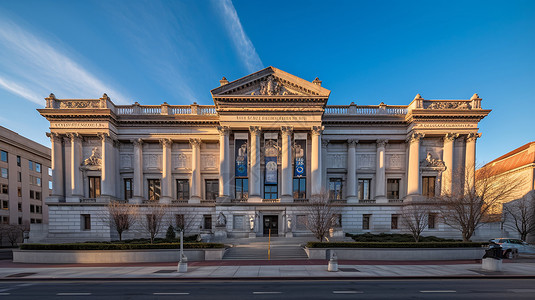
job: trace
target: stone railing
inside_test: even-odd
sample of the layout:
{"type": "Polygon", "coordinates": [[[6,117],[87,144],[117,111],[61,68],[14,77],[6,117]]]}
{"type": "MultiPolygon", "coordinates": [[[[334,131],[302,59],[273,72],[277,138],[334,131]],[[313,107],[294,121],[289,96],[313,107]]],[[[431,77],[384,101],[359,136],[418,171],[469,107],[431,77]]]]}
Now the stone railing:
{"type": "Polygon", "coordinates": [[[116,111],[117,115],[192,115],[215,116],[217,115],[217,110],[216,112],[215,106],[205,105],[199,105],[195,103],[191,105],[170,105],[166,103],[159,105],[141,105],[137,102],[132,105],[124,105],[116,106],[116,111]]]}
{"type": "Polygon", "coordinates": [[[262,202],[265,203],[279,203],[280,201],[280,199],[262,199],[262,202]]]}
{"type": "Polygon", "coordinates": [[[391,203],[403,203],[403,199],[388,199],[388,202],[391,203]]]}
{"type": "Polygon", "coordinates": [[[407,106],[395,106],[380,104],[382,105],[370,106],[358,106],[353,103],[345,106],[339,105],[330,105],[326,106],[324,115],[332,116],[355,115],[405,115],[407,112],[407,106]]]}
{"type": "Polygon", "coordinates": [[[232,204],[233,203],[242,203],[247,202],[248,199],[246,198],[235,198],[230,200],[232,204]]]}
{"type": "Polygon", "coordinates": [[[370,199],[372,200],[359,200],[359,203],[368,204],[372,204],[376,202],[376,200],[374,199],[370,199]]]}
{"type": "Polygon", "coordinates": [[[308,203],[309,201],[309,199],[303,198],[296,198],[295,200],[294,198],[294,203],[308,203]]]}
{"type": "Polygon", "coordinates": [[[96,203],[97,201],[97,199],[95,198],[80,198],[80,203],[96,203]]]}

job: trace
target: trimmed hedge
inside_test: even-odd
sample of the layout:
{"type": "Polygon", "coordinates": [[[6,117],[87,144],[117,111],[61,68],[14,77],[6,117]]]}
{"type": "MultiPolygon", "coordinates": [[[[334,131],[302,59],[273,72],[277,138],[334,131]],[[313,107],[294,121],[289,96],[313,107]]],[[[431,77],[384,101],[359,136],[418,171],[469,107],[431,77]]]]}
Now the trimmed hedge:
{"type": "MultiPolygon", "coordinates": [[[[359,234],[354,234],[346,233],[346,236],[350,237],[356,242],[414,242],[414,237],[410,234],[393,234],[387,233],[373,234],[369,233],[359,234]]],[[[461,240],[450,239],[446,239],[433,236],[420,236],[419,242],[461,242],[461,240]]]]}
{"type": "MultiPolygon", "coordinates": [[[[180,245],[179,243],[169,243],[147,244],[124,244],[102,243],[71,243],[69,244],[22,244],[20,247],[21,250],[126,250],[149,249],[179,249],[180,245]]],[[[184,249],[207,249],[224,248],[224,244],[218,243],[184,243],[184,249]]]]}
{"type": "Polygon", "coordinates": [[[413,242],[308,242],[305,247],[312,248],[468,248],[483,247],[488,245],[488,243],[474,242],[421,242],[417,243],[413,242]]]}

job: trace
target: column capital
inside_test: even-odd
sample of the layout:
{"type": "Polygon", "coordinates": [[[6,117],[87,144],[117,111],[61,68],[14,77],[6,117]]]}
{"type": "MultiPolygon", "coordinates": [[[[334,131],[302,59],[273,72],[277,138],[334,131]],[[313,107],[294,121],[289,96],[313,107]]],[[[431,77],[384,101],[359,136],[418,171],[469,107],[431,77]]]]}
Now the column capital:
{"type": "Polygon", "coordinates": [[[457,137],[458,139],[459,134],[457,133],[447,133],[446,135],[445,133],[444,140],[445,142],[454,141],[457,137]]]}
{"type": "Polygon", "coordinates": [[[475,141],[477,138],[481,137],[481,135],[483,134],[475,132],[477,133],[469,133],[465,138],[467,142],[475,141]]]}
{"type": "Polygon", "coordinates": [[[249,130],[251,134],[251,135],[255,135],[255,136],[260,134],[261,132],[261,127],[257,126],[251,126],[250,125],[249,130]]]}
{"type": "Polygon", "coordinates": [[[47,131],[46,136],[50,138],[51,142],[57,141],[61,142],[62,138],[60,134],[53,132],[48,132],[47,131]]]}
{"type": "Polygon", "coordinates": [[[75,132],[71,132],[73,133],[66,133],[66,136],[70,138],[72,142],[73,141],[79,141],[83,138],[82,137],[79,133],[75,132]]]}
{"type": "Polygon", "coordinates": [[[283,136],[287,136],[292,134],[293,132],[293,127],[291,126],[281,126],[281,131],[283,136]]]}
{"type": "Polygon", "coordinates": [[[312,136],[317,135],[317,136],[321,135],[324,129],[324,126],[314,126],[311,128],[311,132],[312,136]]]}
{"type": "Polygon", "coordinates": [[[217,126],[217,129],[220,135],[223,136],[228,136],[230,133],[230,128],[227,126],[217,126]]]}
{"type": "Polygon", "coordinates": [[[411,143],[416,142],[423,138],[426,135],[422,133],[412,133],[406,138],[406,142],[411,143]]]}
{"type": "Polygon", "coordinates": [[[376,141],[378,149],[379,148],[385,148],[387,143],[388,143],[388,140],[386,139],[380,139],[376,141]]]}
{"type": "Polygon", "coordinates": [[[143,140],[140,138],[135,139],[131,140],[131,141],[134,146],[141,146],[143,144],[143,140]]]}
{"type": "Polygon", "coordinates": [[[190,137],[189,142],[192,147],[192,148],[196,148],[194,147],[200,148],[201,144],[202,144],[202,140],[200,139],[191,138],[190,137]]]}
{"type": "Polygon", "coordinates": [[[167,147],[171,147],[171,146],[173,142],[170,138],[161,138],[160,140],[159,138],[159,142],[164,148],[167,147]]]}
{"type": "Polygon", "coordinates": [[[97,135],[102,141],[107,142],[113,142],[114,139],[107,133],[103,132],[104,133],[97,133],[97,135]]]}
{"type": "Polygon", "coordinates": [[[356,147],[356,146],[359,141],[360,140],[354,139],[349,139],[347,140],[348,146],[349,147],[356,147]]]}

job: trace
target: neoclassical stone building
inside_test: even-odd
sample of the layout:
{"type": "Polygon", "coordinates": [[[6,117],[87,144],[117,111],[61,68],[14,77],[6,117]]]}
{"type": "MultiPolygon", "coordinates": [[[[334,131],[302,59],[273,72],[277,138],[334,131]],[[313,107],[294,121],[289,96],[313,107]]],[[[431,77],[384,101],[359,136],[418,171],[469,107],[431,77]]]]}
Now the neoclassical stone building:
{"type": "MultiPolygon", "coordinates": [[[[476,93],[469,100],[427,100],[418,95],[407,105],[327,105],[330,93],[318,78],[310,82],[269,66],[260,71],[231,82],[223,77],[220,86],[210,91],[215,105],[139,105],[115,105],[105,93],[101,99],[58,99],[52,94],[46,100],[46,108],[38,110],[49,121],[52,146],[53,190],[47,201],[50,210],[48,238],[103,239],[116,238],[107,225],[99,220],[98,215],[110,200],[126,201],[144,206],[152,201],[167,204],[168,215],[193,220],[188,231],[206,233],[223,232],[232,237],[261,236],[269,230],[280,236],[295,236],[311,234],[305,228],[307,203],[310,196],[325,193],[339,206],[341,217],[338,232],[398,232],[403,230],[397,219],[404,206],[451,189],[453,173],[474,167],[478,122],[490,112],[481,108],[481,100],[476,93]]],[[[434,220],[429,229],[433,235],[454,235],[451,230],[434,220]]]]}

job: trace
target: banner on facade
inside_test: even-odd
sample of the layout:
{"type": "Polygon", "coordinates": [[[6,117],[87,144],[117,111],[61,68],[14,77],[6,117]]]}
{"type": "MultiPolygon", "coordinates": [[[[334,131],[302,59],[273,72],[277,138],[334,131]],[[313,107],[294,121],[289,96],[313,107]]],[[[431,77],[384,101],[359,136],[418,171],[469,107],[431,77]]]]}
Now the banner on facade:
{"type": "Polygon", "coordinates": [[[275,156],[273,157],[265,157],[265,184],[277,184],[277,157],[275,156]]]}
{"type": "Polygon", "coordinates": [[[247,177],[247,166],[248,162],[247,155],[247,140],[235,140],[235,176],[238,177],[247,177]]]}
{"type": "Polygon", "coordinates": [[[305,168],[306,154],[306,140],[296,140],[294,146],[295,155],[294,170],[294,176],[297,177],[301,177],[306,176],[305,168]]]}

